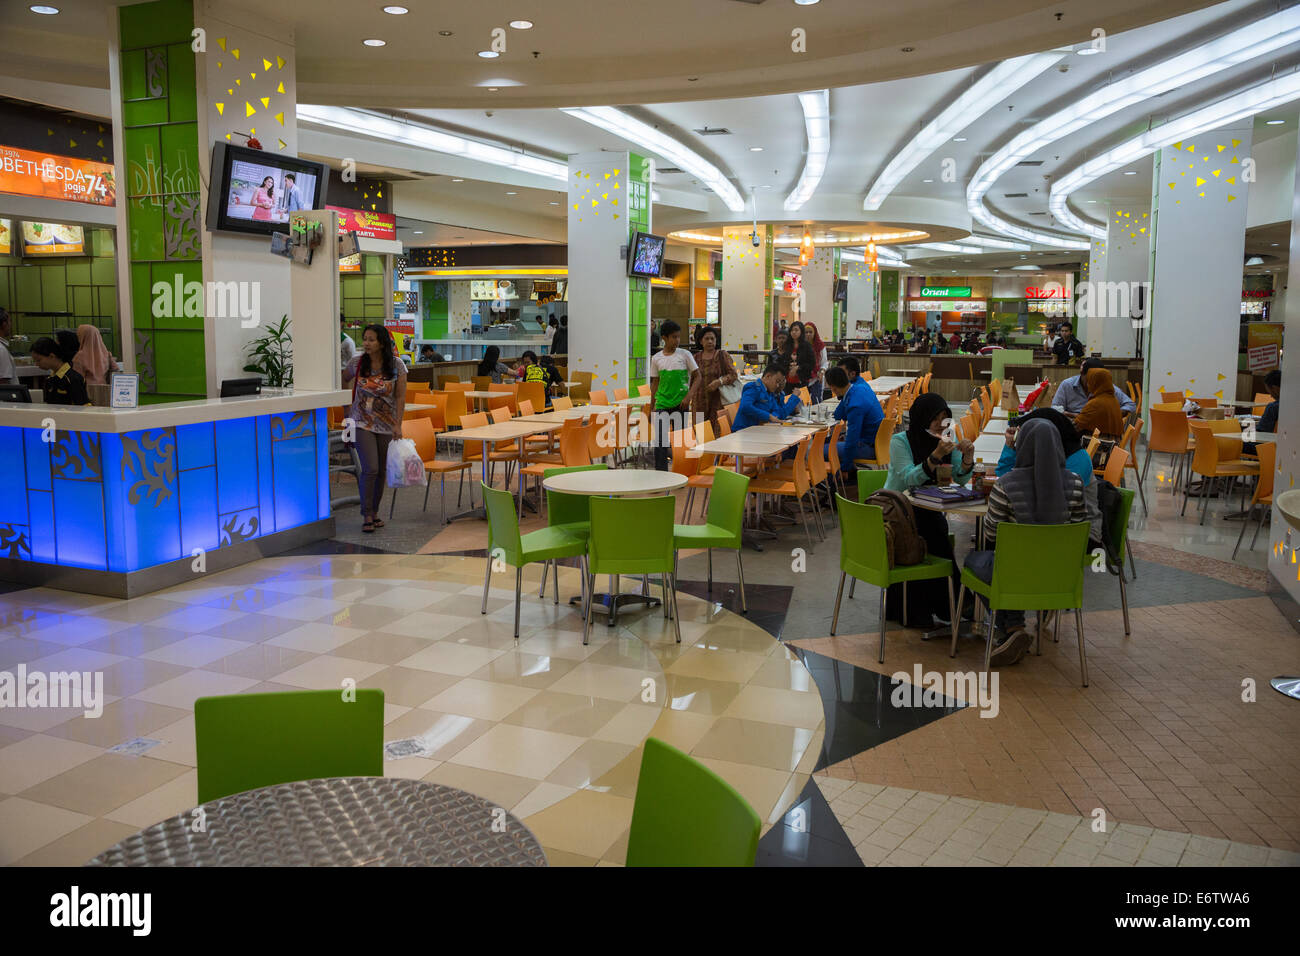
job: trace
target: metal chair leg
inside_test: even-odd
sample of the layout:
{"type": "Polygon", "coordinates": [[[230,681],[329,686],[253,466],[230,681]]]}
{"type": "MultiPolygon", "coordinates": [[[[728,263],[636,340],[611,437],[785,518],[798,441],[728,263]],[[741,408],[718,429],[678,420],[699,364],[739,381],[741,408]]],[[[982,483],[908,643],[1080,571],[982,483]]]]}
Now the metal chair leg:
{"type": "Polygon", "coordinates": [[[1250,510],[1243,518],[1242,525],[1238,539],[1234,548],[1232,555],[1233,560],[1235,560],[1241,543],[1244,538],[1244,534],[1248,523],[1250,519],[1254,514],[1255,507],[1253,504],[1250,510]]]}
{"type": "Polygon", "coordinates": [[[559,589],[559,568],[558,561],[555,561],[553,571],[554,602],[557,606],[560,602],[559,589]]]}
{"type": "Polygon", "coordinates": [[[713,569],[711,552],[711,548],[706,548],[707,564],[707,593],[711,594],[712,590],[713,576],[713,569]]]}
{"type": "Polygon", "coordinates": [[[1130,542],[1126,533],[1125,543],[1127,559],[1127,564],[1134,581],[1137,579],[1136,570],[1136,564],[1133,555],[1130,542]]]}
{"type": "Polygon", "coordinates": [[[947,575],[948,594],[950,609],[950,619],[953,638],[956,639],[959,630],[960,620],[959,605],[955,606],[953,598],[953,583],[951,574],[947,575]]]}
{"type": "Polygon", "coordinates": [[[879,607],[879,646],[878,663],[883,663],[884,659],[886,627],[885,608],[885,600],[887,588],[881,587],[880,589],[881,593],[879,607]]]}
{"type": "Polygon", "coordinates": [[[1149,515],[1149,508],[1145,497],[1145,493],[1142,479],[1139,478],[1136,482],[1137,488],[1144,510],[1144,514],[1149,515]]]}
{"type": "Polygon", "coordinates": [[[741,553],[742,549],[739,546],[736,550],[739,588],[743,614],[747,614],[747,603],[745,593],[745,587],[743,573],[743,565],[741,553]]]}
{"type": "Polygon", "coordinates": [[[806,515],[804,511],[802,498],[798,498],[798,504],[803,525],[805,529],[809,550],[812,551],[813,545],[811,532],[806,515]]]}
{"type": "Polygon", "coordinates": [[[1152,448],[1148,445],[1141,475],[1141,481],[1145,481],[1147,476],[1152,455],[1152,448]]]}
{"type": "Polygon", "coordinates": [[[486,564],[481,614],[487,614],[486,610],[493,560],[490,550],[487,559],[486,564]]]}
{"type": "Polygon", "coordinates": [[[1126,584],[1122,570],[1119,576],[1122,608],[1125,630],[1125,636],[1127,637],[1131,635],[1126,589],[1126,584]]]}
{"type": "Polygon", "coordinates": [[[427,512],[427,508],[429,492],[431,485],[428,475],[426,475],[426,492],[423,503],[422,512],[427,512]]]}
{"type": "Polygon", "coordinates": [[[538,593],[539,599],[544,597],[550,561],[544,561],[540,587],[538,593]]]}
{"type": "Polygon", "coordinates": [[[856,583],[856,577],[850,583],[849,596],[850,600],[854,598],[855,587],[856,583]]]}
{"type": "Polygon", "coordinates": [[[519,639],[521,603],[522,579],[522,566],[518,566],[516,570],[515,604],[514,623],[514,637],[516,641],[519,639]]]}
{"type": "Polygon", "coordinates": [[[1084,641],[1084,634],[1081,608],[1075,608],[1076,625],[1079,647],[1079,652],[1083,686],[1087,687],[1089,684],[1084,641]]]}
{"type": "Polygon", "coordinates": [[[986,643],[983,672],[987,674],[990,669],[991,655],[993,646],[993,642],[995,613],[990,609],[988,616],[986,643]]]}
{"type": "Polygon", "coordinates": [[[838,617],[842,597],[844,588],[844,583],[847,573],[842,571],[837,591],[830,634],[831,636],[835,636],[837,627],[838,617]]]}
{"type": "Polygon", "coordinates": [[[1264,519],[1267,513],[1267,509],[1261,507],[1258,516],[1256,529],[1252,537],[1252,541],[1250,546],[1250,550],[1253,551],[1260,531],[1262,530],[1264,519]]]}
{"type": "MultiPolygon", "coordinates": [[[[960,628],[959,622],[955,621],[952,634],[952,642],[950,652],[950,657],[955,657],[957,646],[958,633],[960,628]]],[[[965,584],[961,584],[959,590],[957,607],[964,607],[964,597],[966,590],[965,584]]]]}
{"type": "Polygon", "coordinates": [[[584,556],[582,564],[582,570],[588,597],[584,622],[583,642],[584,646],[588,645],[594,604],[594,575],[588,574],[588,561],[584,556]]]}
{"type": "Polygon", "coordinates": [[[398,489],[393,488],[390,497],[390,520],[393,516],[397,492],[398,489]]]}
{"type": "Polygon", "coordinates": [[[668,593],[665,594],[665,605],[671,600],[673,607],[673,611],[672,615],[675,631],[676,643],[681,644],[680,617],[679,610],[677,604],[676,582],[674,577],[666,576],[666,580],[669,582],[668,593]]]}

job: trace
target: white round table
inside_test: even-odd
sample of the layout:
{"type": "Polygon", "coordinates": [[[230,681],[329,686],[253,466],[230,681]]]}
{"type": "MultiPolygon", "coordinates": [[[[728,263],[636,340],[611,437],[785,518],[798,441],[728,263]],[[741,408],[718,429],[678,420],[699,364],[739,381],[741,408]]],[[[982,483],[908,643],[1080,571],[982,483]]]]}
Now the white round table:
{"type": "Polygon", "coordinates": [[[670,492],[687,484],[687,477],[678,473],[639,469],[601,469],[589,471],[573,472],[544,478],[543,485],[546,489],[562,493],[617,497],[663,494],[670,492]]]}
{"type": "MultiPolygon", "coordinates": [[[[639,469],[598,469],[550,476],[544,479],[543,487],[561,493],[614,497],[628,497],[666,494],[687,484],[687,477],[678,473],[639,469]]],[[[661,602],[648,594],[648,584],[643,577],[642,594],[626,594],[619,592],[619,575],[610,575],[610,589],[608,593],[594,593],[593,601],[608,608],[607,625],[614,626],[619,608],[630,605],[653,606],[661,602]]],[[[572,597],[569,603],[581,606],[582,598],[572,597]]]]}

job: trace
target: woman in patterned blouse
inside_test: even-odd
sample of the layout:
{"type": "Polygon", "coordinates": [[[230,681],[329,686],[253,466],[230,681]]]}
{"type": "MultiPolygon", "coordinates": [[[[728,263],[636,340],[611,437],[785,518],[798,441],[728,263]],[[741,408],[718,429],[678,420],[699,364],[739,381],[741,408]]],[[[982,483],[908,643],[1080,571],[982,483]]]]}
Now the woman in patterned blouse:
{"type": "Polygon", "coordinates": [[[378,516],[379,505],[383,495],[386,458],[389,442],[402,437],[402,422],[405,405],[407,375],[404,363],[398,360],[392,334],[382,325],[373,324],[365,327],[362,338],[362,353],[350,363],[343,376],[343,385],[353,385],[353,400],[349,414],[355,425],[355,446],[362,467],[358,480],[363,521],[362,532],[370,533],[386,524],[378,516]]]}

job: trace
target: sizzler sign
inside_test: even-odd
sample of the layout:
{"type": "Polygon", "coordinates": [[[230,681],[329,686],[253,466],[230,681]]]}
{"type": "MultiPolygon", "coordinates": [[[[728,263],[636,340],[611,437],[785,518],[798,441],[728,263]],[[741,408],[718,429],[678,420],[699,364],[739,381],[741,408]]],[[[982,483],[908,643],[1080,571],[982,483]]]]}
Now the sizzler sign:
{"type": "Polygon", "coordinates": [[[1066,298],[1066,290],[1062,287],[1049,287],[1045,288],[1035,287],[1026,287],[1025,292],[1027,299],[1035,299],[1066,298]]]}

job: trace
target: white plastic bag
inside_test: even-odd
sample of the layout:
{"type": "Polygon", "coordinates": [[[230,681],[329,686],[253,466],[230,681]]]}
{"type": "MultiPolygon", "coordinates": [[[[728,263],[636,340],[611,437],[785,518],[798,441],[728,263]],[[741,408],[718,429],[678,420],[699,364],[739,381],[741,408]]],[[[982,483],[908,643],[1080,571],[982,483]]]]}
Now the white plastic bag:
{"type": "Polygon", "coordinates": [[[415,443],[409,439],[395,439],[389,443],[386,466],[388,488],[421,487],[426,484],[426,474],[423,463],[416,450],[415,443]]]}

